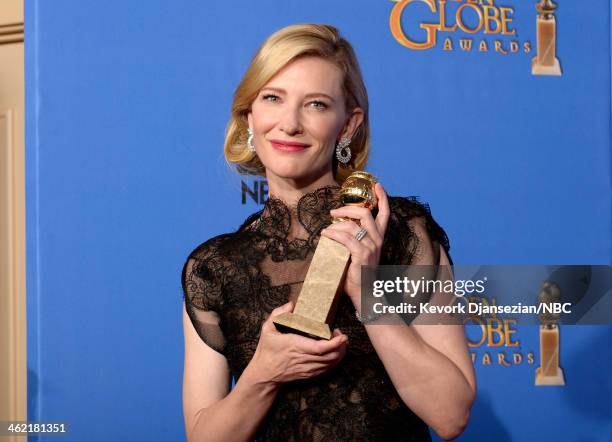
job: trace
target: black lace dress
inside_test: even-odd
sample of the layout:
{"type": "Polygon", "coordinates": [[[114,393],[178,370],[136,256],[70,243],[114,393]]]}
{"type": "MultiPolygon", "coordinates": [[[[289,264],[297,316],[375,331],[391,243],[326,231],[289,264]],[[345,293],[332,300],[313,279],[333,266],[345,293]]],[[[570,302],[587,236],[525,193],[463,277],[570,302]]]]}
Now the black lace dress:
{"type": "MultiPolygon", "coordinates": [[[[256,349],[262,324],[273,309],[297,297],[318,241],[320,231],[331,222],[329,210],[341,206],[337,198],[339,187],[324,187],[301,196],[296,207],[291,208],[279,199],[270,196],[263,210],[250,216],[236,232],[215,237],[194,248],[183,267],[182,280],[186,309],[196,331],[205,343],[226,357],[232,374],[237,380],[251,359],[256,349]]],[[[333,324],[349,337],[349,344],[346,355],[337,366],[314,378],[290,382],[283,385],[255,437],[259,441],[431,441],[428,426],[403,403],[369,340],[363,324],[356,319],[355,310],[348,296],[343,295],[333,324]]],[[[412,198],[389,197],[391,212],[381,256],[381,264],[409,264],[418,255],[422,241],[441,245],[448,254],[449,246],[446,234],[430,215],[428,207],[412,198]]]]}

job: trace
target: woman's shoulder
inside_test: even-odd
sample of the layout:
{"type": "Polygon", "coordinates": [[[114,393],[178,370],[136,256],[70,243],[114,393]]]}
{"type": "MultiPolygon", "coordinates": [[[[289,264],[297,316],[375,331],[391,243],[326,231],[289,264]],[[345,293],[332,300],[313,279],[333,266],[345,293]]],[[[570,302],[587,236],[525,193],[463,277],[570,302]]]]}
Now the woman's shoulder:
{"type": "Polygon", "coordinates": [[[235,232],[216,235],[202,242],[193,248],[187,257],[187,260],[192,259],[201,261],[204,260],[208,260],[223,253],[223,250],[226,246],[235,236],[235,232]]]}
{"type": "Polygon", "coordinates": [[[235,247],[231,244],[235,242],[235,232],[221,234],[210,238],[196,246],[187,256],[184,262],[181,274],[181,282],[186,300],[189,305],[194,305],[203,310],[216,310],[221,303],[223,290],[225,286],[227,278],[234,273],[232,270],[235,266],[236,259],[232,258],[233,253],[228,251],[235,247]]]}
{"type": "Polygon", "coordinates": [[[239,229],[233,232],[225,233],[214,236],[199,244],[190,251],[186,258],[182,268],[181,279],[185,301],[188,306],[194,306],[201,310],[212,310],[219,311],[222,307],[225,287],[234,279],[240,279],[236,276],[244,270],[243,265],[245,258],[245,252],[252,249],[248,243],[250,236],[244,228],[245,222],[239,229]]]}

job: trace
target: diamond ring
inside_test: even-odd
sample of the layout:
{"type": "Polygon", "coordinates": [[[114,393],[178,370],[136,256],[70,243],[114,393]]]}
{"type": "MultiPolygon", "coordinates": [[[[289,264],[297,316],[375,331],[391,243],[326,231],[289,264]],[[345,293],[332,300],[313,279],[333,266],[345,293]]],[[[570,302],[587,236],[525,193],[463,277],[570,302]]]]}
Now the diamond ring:
{"type": "Polygon", "coordinates": [[[366,235],[368,233],[367,230],[362,227],[362,228],[358,229],[360,230],[355,234],[355,238],[357,241],[361,241],[366,235]]]}

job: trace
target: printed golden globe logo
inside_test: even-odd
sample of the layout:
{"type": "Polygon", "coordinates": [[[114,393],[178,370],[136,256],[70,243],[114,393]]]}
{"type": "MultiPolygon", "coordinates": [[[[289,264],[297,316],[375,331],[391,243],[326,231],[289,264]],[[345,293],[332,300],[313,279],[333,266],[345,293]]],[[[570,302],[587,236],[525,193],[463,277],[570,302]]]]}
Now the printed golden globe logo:
{"type": "Polygon", "coordinates": [[[527,41],[520,42],[516,39],[517,31],[513,27],[513,20],[514,8],[496,5],[494,0],[395,0],[396,4],[391,11],[390,22],[391,33],[399,43],[411,49],[418,50],[424,50],[436,47],[440,38],[444,50],[451,51],[457,48],[463,51],[472,51],[476,46],[478,51],[483,52],[494,51],[502,54],[517,53],[521,50],[527,53],[531,52],[531,43],[527,41]],[[431,19],[426,22],[420,23],[419,27],[422,31],[420,37],[416,37],[417,33],[412,30],[405,30],[402,26],[402,18],[409,14],[417,14],[422,15],[422,11],[428,9],[431,14],[431,19]],[[499,37],[492,41],[481,37],[475,43],[474,38],[454,38],[453,34],[460,31],[468,35],[495,36],[499,37]],[[416,35],[411,38],[407,35],[416,35]]]}
{"type": "MultiPolygon", "coordinates": [[[[517,321],[513,319],[506,319],[498,318],[496,314],[487,317],[473,316],[468,317],[465,324],[475,326],[470,328],[471,332],[468,337],[468,346],[472,349],[480,349],[487,348],[482,353],[473,351],[471,353],[473,363],[487,366],[495,363],[501,366],[508,367],[525,363],[531,365],[535,363],[535,356],[533,352],[523,353],[519,351],[520,345],[517,335],[517,321]]],[[[490,301],[484,297],[471,296],[464,299],[469,303],[473,303],[485,305],[495,305],[495,299],[490,301]]]]}
{"type": "MultiPolygon", "coordinates": [[[[488,366],[495,364],[505,367],[517,366],[522,364],[535,365],[536,357],[533,351],[524,352],[520,351],[521,345],[517,335],[517,319],[500,318],[494,313],[486,317],[471,315],[464,321],[464,325],[468,326],[468,345],[473,363],[488,366]]],[[[558,313],[540,315],[541,324],[539,328],[539,345],[540,349],[539,364],[535,369],[535,386],[561,386],[566,384],[563,371],[559,365],[559,355],[560,337],[558,321],[558,313]]],[[[496,304],[495,298],[490,299],[480,296],[471,296],[464,299],[468,303],[473,303],[487,306],[496,304]]],[[[555,297],[558,292],[558,287],[553,283],[546,282],[543,286],[540,297],[555,297]]],[[[551,299],[540,300],[546,304],[551,299]]]]}
{"type": "MultiPolygon", "coordinates": [[[[523,53],[528,54],[533,50],[530,40],[519,40],[513,22],[514,8],[506,5],[497,5],[494,0],[391,0],[395,3],[390,14],[390,29],[393,36],[398,43],[412,50],[426,50],[437,47],[440,41],[443,51],[486,52],[493,52],[505,55],[523,53]],[[414,23],[413,17],[419,17],[421,23],[414,23]]],[[[554,13],[557,7],[551,0],[542,0],[536,6],[537,52],[532,61],[532,74],[537,75],[561,75],[560,65],[555,53],[556,49],[556,23],[554,13]]]]}

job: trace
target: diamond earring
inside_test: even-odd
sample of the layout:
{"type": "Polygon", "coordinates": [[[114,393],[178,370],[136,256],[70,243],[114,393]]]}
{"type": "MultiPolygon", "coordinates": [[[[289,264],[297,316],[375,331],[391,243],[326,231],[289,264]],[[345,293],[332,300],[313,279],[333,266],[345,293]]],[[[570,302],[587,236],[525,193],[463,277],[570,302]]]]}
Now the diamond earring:
{"type": "Polygon", "coordinates": [[[336,156],[339,162],[346,164],[351,160],[352,154],[349,145],[352,139],[345,137],[340,140],[336,147],[336,156]]]}
{"type": "Polygon", "coordinates": [[[247,131],[248,135],[247,144],[247,148],[250,152],[254,152],[256,151],[255,147],[253,143],[254,134],[252,129],[248,127],[247,131]]]}

